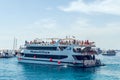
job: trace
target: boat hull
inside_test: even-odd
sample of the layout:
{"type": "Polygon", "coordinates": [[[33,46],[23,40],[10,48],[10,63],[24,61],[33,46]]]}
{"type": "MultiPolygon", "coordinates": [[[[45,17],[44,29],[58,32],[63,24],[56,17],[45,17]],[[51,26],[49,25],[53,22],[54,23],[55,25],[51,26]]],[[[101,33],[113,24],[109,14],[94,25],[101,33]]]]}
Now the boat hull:
{"type": "Polygon", "coordinates": [[[18,58],[18,62],[21,63],[28,63],[39,64],[52,65],[65,66],[78,66],[83,67],[83,63],[81,62],[77,63],[75,62],[71,62],[59,61],[60,60],[56,61],[57,60],[53,61],[47,60],[33,59],[30,59],[18,58]]]}
{"type": "Polygon", "coordinates": [[[108,56],[115,56],[117,54],[103,54],[101,55],[108,56]]]}
{"type": "Polygon", "coordinates": [[[56,61],[45,60],[35,59],[28,59],[22,58],[18,58],[18,62],[21,63],[28,63],[37,64],[50,65],[62,66],[66,66],[77,67],[93,67],[100,66],[104,66],[104,64],[100,64],[88,65],[83,65],[85,64],[81,61],[77,62],[71,62],[59,61],[60,60],[56,61]]]}

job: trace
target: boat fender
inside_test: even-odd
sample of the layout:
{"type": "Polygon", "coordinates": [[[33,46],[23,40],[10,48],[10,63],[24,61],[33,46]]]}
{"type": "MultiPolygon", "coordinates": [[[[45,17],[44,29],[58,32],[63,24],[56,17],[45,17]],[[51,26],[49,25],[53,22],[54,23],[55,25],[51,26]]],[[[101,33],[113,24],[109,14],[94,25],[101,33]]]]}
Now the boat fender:
{"type": "Polygon", "coordinates": [[[34,55],[34,58],[36,58],[36,55],[34,55]]]}
{"type": "Polygon", "coordinates": [[[73,62],[73,64],[77,64],[77,62],[73,62]]]}
{"type": "Polygon", "coordinates": [[[58,64],[61,64],[61,61],[58,61],[58,64]]]}

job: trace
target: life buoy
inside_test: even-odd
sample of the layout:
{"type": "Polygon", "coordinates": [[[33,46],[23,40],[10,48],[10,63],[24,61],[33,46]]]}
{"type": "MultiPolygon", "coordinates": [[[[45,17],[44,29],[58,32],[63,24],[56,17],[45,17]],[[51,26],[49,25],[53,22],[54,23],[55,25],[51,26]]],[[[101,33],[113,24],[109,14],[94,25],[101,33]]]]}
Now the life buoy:
{"type": "Polygon", "coordinates": [[[52,62],[52,58],[50,58],[50,62],[52,62]]]}
{"type": "Polygon", "coordinates": [[[19,61],[23,59],[22,58],[18,58],[19,61]]]}

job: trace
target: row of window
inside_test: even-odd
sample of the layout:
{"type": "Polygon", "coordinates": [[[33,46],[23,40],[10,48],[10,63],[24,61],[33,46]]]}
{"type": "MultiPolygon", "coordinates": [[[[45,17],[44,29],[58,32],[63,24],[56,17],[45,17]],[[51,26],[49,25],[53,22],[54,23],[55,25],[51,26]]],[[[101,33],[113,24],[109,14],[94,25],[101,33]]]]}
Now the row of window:
{"type": "Polygon", "coordinates": [[[57,50],[57,47],[26,47],[26,49],[31,50],[57,50]]]}
{"type": "MultiPolygon", "coordinates": [[[[57,47],[26,47],[26,49],[31,50],[57,50],[57,47]]],[[[59,46],[59,49],[62,50],[66,49],[68,47],[64,46],[59,46]]]]}
{"type": "Polygon", "coordinates": [[[39,58],[47,58],[50,59],[48,58],[57,59],[63,59],[69,57],[65,55],[47,55],[35,54],[24,54],[25,57],[29,57],[34,58],[32,57],[39,58]]]}
{"type": "MultiPolygon", "coordinates": [[[[32,57],[38,58],[42,58],[51,59],[49,58],[56,59],[63,59],[69,57],[66,55],[48,55],[34,54],[25,54],[21,53],[21,55],[24,55],[26,57],[34,58],[32,57]]],[[[95,58],[95,56],[87,55],[73,55],[73,57],[77,60],[91,60],[95,58]]]]}
{"type": "Polygon", "coordinates": [[[90,55],[83,55],[85,56],[81,55],[77,56],[79,55],[73,55],[73,57],[77,60],[90,60],[94,58],[95,57],[93,57],[90,55]]]}

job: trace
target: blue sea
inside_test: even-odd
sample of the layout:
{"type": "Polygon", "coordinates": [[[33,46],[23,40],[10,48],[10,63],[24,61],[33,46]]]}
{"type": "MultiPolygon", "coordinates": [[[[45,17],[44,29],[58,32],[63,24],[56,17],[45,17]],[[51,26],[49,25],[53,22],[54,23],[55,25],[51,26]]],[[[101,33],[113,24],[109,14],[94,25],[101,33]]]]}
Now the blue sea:
{"type": "Polygon", "coordinates": [[[17,58],[12,58],[4,59],[0,58],[0,80],[120,80],[120,53],[119,53],[115,56],[111,57],[99,55],[99,57],[102,61],[102,62],[106,64],[106,66],[97,67],[91,68],[80,68],[74,67],[58,66],[46,65],[30,64],[22,64],[17,62],[17,58]]]}

